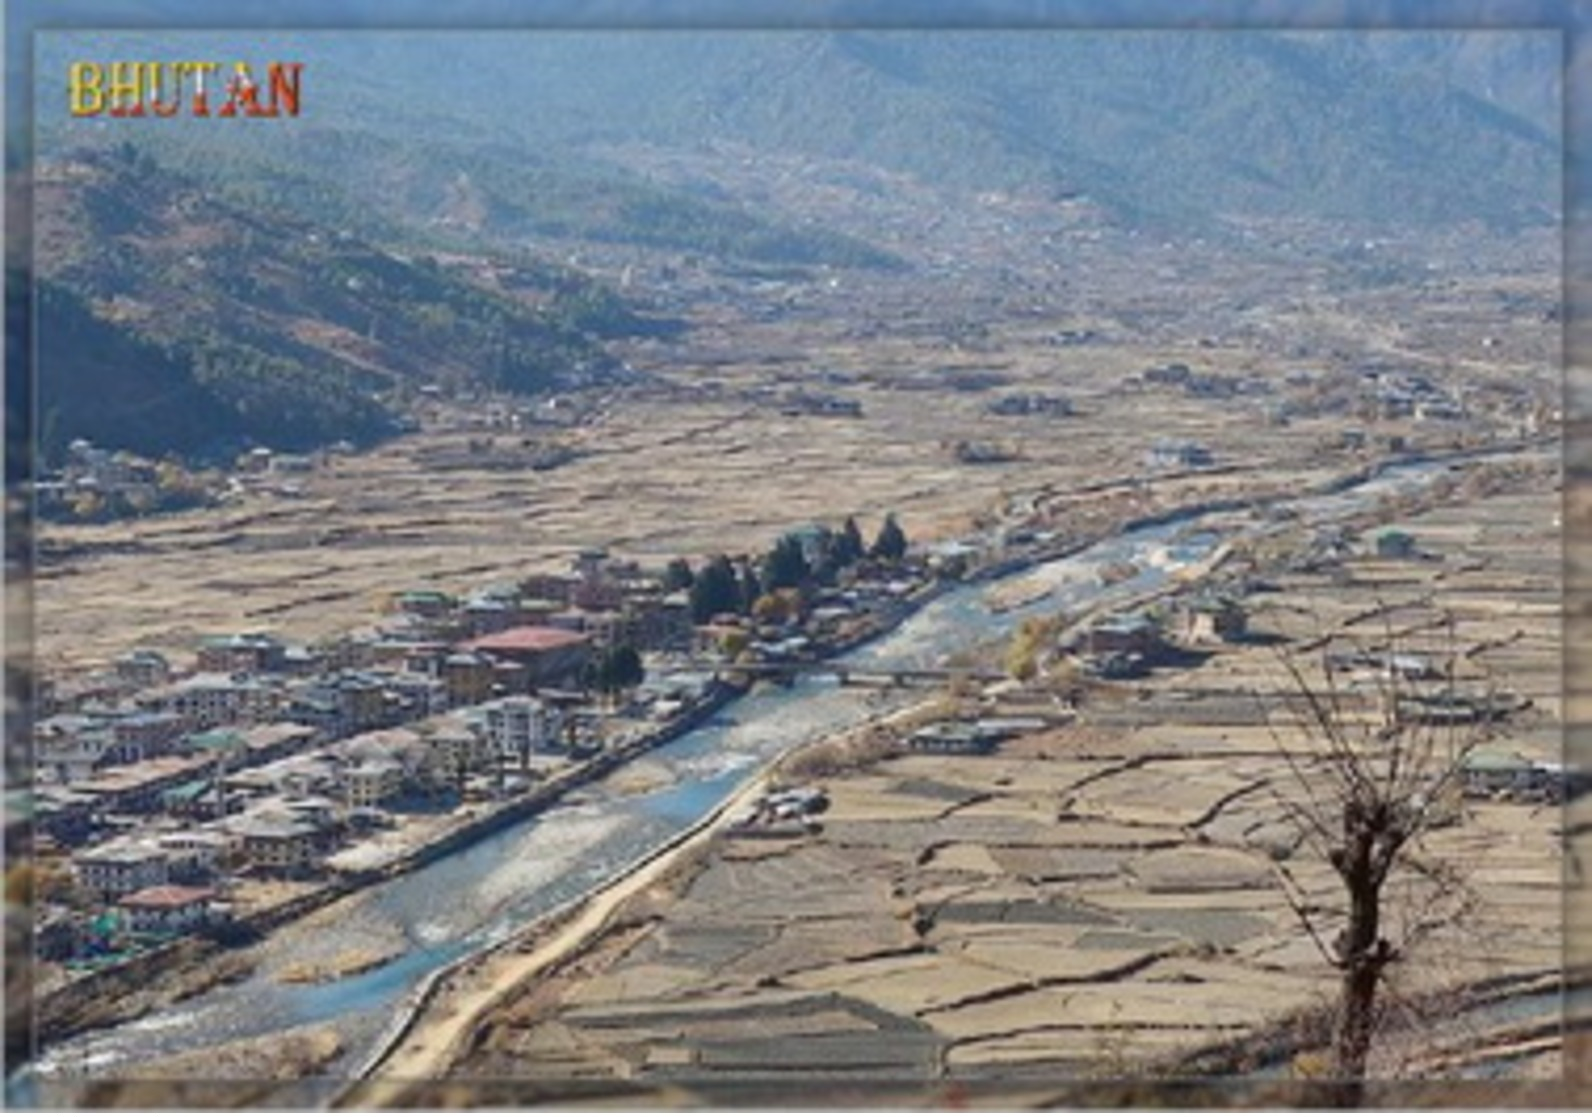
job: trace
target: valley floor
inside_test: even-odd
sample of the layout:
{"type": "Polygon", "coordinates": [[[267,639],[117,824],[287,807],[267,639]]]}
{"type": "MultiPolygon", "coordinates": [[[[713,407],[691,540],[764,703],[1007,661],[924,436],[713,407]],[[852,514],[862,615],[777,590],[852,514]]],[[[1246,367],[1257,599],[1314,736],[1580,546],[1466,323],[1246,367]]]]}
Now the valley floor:
{"type": "MultiPolygon", "coordinates": [[[[831,778],[821,833],[791,840],[719,835],[606,907],[601,931],[574,944],[562,933],[550,968],[544,939],[528,938],[537,976],[514,990],[503,968],[486,967],[494,1009],[444,1029],[454,1048],[401,1047],[393,1065],[447,1073],[448,1084],[422,1088],[407,1100],[443,1100],[476,1087],[552,1099],[644,1087],[661,1100],[734,1098],[780,1088],[934,1098],[951,1082],[1016,1103],[1055,1095],[1060,1083],[1140,1076],[1196,1050],[1273,1029],[1330,1002],[1336,979],[1286,903],[1275,866],[1280,857],[1308,901],[1330,912],[1337,885],[1331,869],[1281,823],[1277,799],[1292,781],[1256,694],[1276,693],[1281,672],[1275,646],[1223,645],[1203,664],[1087,701],[1074,723],[1009,743],[988,757],[896,756],[831,778]]],[[[1564,1072],[1552,983],[1565,962],[1561,807],[1502,800],[1467,800],[1461,821],[1429,834],[1425,855],[1460,868],[1473,901],[1462,921],[1423,940],[1393,977],[1389,1037],[1378,1046],[1375,1075],[1391,1079],[1482,1073],[1549,1081],[1564,1072]],[[1549,980],[1550,993],[1516,1000],[1526,1020],[1457,1013],[1454,991],[1480,982],[1549,980]]],[[[1405,522],[1440,558],[1422,563],[1351,560],[1338,581],[1287,570],[1252,601],[1253,628],[1289,638],[1356,629],[1358,615],[1380,603],[1432,595],[1454,614],[1471,654],[1533,705],[1507,744],[1541,760],[1557,758],[1560,738],[1558,495],[1544,484],[1426,512],[1405,522]]],[[[1417,917],[1393,896],[1394,922],[1417,917]]],[[[446,1017],[480,996],[445,1002],[446,1017]]]]}

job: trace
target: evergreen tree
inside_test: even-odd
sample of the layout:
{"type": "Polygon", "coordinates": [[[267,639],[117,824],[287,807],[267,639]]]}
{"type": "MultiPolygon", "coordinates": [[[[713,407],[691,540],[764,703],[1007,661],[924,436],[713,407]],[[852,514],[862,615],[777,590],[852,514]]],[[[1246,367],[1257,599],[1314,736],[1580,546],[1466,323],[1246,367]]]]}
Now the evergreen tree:
{"type": "Polygon", "coordinates": [[[663,587],[665,591],[670,593],[691,588],[695,580],[695,576],[688,560],[682,557],[671,560],[666,566],[663,577],[663,587]]]}
{"type": "Polygon", "coordinates": [[[764,588],[769,590],[798,587],[812,575],[800,539],[793,535],[785,535],[779,539],[764,560],[762,579],[764,588]]]}
{"type": "Polygon", "coordinates": [[[906,554],[908,543],[905,533],[900,527],[892,513],[886,517],[870,552],[872,557],[889,562],[899,562],[906,554]]]}
{"type": "Polygon", "coordinates": [[[703,624],[719,613],[733,613],[741,611],[741,592],[734,570],[727,556],[717,555],[696,576],[689,592],[694,623],[703,624]]]}
{"type": "Polygon", "coordinates": [[[866,548],[861,532],[854,517],[848,516],[841,531],[835,540],[833,554],[836,565],[841,568],[852,565],[865,556],[866,548]]]}

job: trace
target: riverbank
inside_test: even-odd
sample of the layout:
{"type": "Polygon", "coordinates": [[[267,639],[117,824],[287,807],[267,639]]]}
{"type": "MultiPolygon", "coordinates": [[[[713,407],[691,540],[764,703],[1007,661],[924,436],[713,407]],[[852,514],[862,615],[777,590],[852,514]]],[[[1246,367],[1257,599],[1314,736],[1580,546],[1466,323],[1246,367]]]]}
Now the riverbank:
{"type": "MultiPolygon", "coordinates": [[[[716,715],[745,691],[745,687],[716,681],[698,703],[654,732],[643,734],[556,774],[524,794],[462,817],[387,859],[380,867],[347,873],[236,917],[230,942],[253,942],[373,887],[435,863],[548,809],[572,792],[604,778],[630,761],[675,739],[716,715]]],[[[225,961],[240,949],[209,938],[190,936],[74,979],[50,991],[37,1002],[35,1027],[42,1047],[108,1023],[126,1023],[215,983],[207,974],[213,969],[233,975],[237,969],[225,961]]],[[[317,969],[318,981],[360,970],[339,965],[317,969]]]]}
{"type": "MultiPolygon", "coordinates": [[[[1086,708],[1080,722],[1007,744],[990,757],[893,756],[827,781],[830,807],[819,835],[773,842],[712,838],[700,863],[662,894],[649,887],[529,990],[469,1027],[473,1038],[449,1081],[512,1080],[543,1092],[591,1081],[685,1090],[696,1103],[725,1100],[744,1082],[893,1082],[906,1094],[932,1081],[1035,1083],[1169,1065],[1184,1053],[1279,1027],[1302,1005],[1330,995],[1337,979],[1299,927],[1271,866],[1280,856],[1311,903],[1330,904],[1336,878],[1278,819],[1273,797],[1289,780],[1255,696],[1275,688],[1274,653],[1258,645],[1223,645],[1206,659],[1086,708]]],[[[1351,560],[1338,581],[1284,568],[1250,607],[1267,634],[1295,640],[1353,622],[1365,601],[1440,591],[1473,648],[1537,703],[1547,729],[1523,727],[1515,743],[1529,752],[1552,749],[1559,712],[1551,492],[1535,489],[1411,515],[1408,525],[1446,557],[1439,564],[1351,560]]],[[[1558,966],[1559,846],[1552,813],[1523,803],[1473,802],[1461,824],[1431,834],[1430,855],[1464,868],[1481,901],[1464,924],[1424,942],[1400,989],[1437,992],[1558,966]]],[[[1431,1057],[1409,1043],[1380,1051],[1384,1074],[1431,1057]]],[[[1549,1073],[1553,1061],[1537,1050],[1528,1073],[1549,1073]]],[[[420,1087],[406,1101],[436,1098],[420,1087]]]]}
{"type": "MultiPolygon", "coordinates": [[[[920,634],[913,634],[902,645],[900,649],[891,648],[891,655],[899,650],[910,657],[916,657],[925,652],[932,653],[944,643],[938,633],[949,623],[954,625],[958,631],[963,631],[962,626],[965,620],[971,620],[971,613],[964,619],[964,612],[971,601],[977,599],[965,593],[961,596],[969,600],[955,604],[948,613],[937,606],[925,611],[939,618],[920,634]],[[930,637],[925,641],[924,636],[930,637]]],[[[622,866],[623,862],[619,862],[610,869],[606,864],[602,868],[602,872],[606,874],[616,871],[622,866]]],[[[769,855],[772,847],[763,846],[761,856],[769,855]]],[[[538,850],[545,848],[545,842],[538,840],[538,850]]],[[[461,935],[463,931],[449,931],[450,935],[461,935]]],[[[503,886],[504,882],[499,882],[492,887],[500,891],[499,884],[503,886]]],[[[913,627],[917,626],[919,622],[913,621],[913,627]]],[[[362,1047],[364,1042],[363,1038],[360,1042],[362,1047]]],[[[1179,711],[1180,715],[1187,711],[1179,711]]],[[[754,704],[759,700],[753,699],[754,704]]],[[[460,927],[468,924],[459,924],[460,927]]],[[[443,964],[440,960],[437,965],[443,964]]],[[[433,939],[427,941],[438,941],[433,939]]]]}

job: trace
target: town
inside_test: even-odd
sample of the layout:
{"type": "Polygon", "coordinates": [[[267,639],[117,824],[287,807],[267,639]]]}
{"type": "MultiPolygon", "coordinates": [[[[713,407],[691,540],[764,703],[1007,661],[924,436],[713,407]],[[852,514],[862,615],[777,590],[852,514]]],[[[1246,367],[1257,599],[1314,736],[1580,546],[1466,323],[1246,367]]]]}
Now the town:
{"type": "Polygon", "coordinates": [[[45,909],[38,928],[40,957],[89,969],[190,931],[224,931],[331,877],[359,880],[399,864],[452,825],[475,820],[538,789],[572,786],[593,763],[666,739],[738,691],[718,678],[724,669],[813,660],[892,624],[938,580],[928,564],[908,560],[905,535],[889,518],[868,551],[853,520],[839,533],[815,525],[786,535],[763,560],[717,558],[695,573],[684,559],[652,572],[596,549],[581,551],[567,575],[537,575],[460,597],[429,589],[398,590],[371,629],[312,647],[290,645],[265,631],[219,635],[203,640],[189,669],[146,647],[118,656],[110,670],[40,685],[33,811],[45,909]]]}

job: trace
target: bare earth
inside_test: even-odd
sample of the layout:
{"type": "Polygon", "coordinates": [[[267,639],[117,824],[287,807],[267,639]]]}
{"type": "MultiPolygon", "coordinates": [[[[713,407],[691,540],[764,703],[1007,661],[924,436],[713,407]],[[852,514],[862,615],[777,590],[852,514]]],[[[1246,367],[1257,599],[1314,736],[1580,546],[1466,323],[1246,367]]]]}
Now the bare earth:
{"type": "MultiPolygon", "coordinates": [[[[1294,879],[1322,905],[1334,902],[1332,871],[1279,822],[1273,792],[1289,783],[1270,731],[1238,697],[1278,686],[1274,651],[1229,645],[1197,668],[1159,675],[1133,699],[1086,709],[1080,723],[1006,745],[991,757],[897,757],[832,782],[822,834],[810,839],[760,842],[717,837],[705,855],[682,855],[665,888],[654,871],[612,894],[528,955],[505,954],[482,967],[381,1071],[377,1097],[450,1069],[452,1086],[508,1080],[558,1093],[608,1082],[723,1100],[735,1085],[814,1079],[896,1084],[906,1098],[927,1082],[1000,1080],[1002,1090],[1143,1071],[1176,1054],[1265,1028],[1329,998],[1336,980],[1283,901],[1273,861],[1282,854],[1294,879]]],[[[1550,482],[1402,520],[1442,557],[1432,563],[1351,562],[1352,582],[1326,587],[1299,573],[1252,601],[1255,628],[1298,637],[1332,629],[1390,595],[1435,590],[1486,662],[1534,704],[1511,744],[1546,760],[1558,754],[1557,498],[1550,482]]],[[[1431,833],[1426,853],[1463,869],[1477,903],[1463,926],[1428,937],[1395,975],[1393,1013],[1412,1029],[1379,1047],[1379,1076],[1419,1075],[1495,1046],[1481,1025],[1449,1025],[1423,994],[1485,979],[1557,974],[1562,964],[1560,811],[1526,804],[1470,802],[1460,823],[1431,833]]],[[[1557,1077],[1559,1050],[1528,1048],[1514,1075],[1557,1077]]]]}

